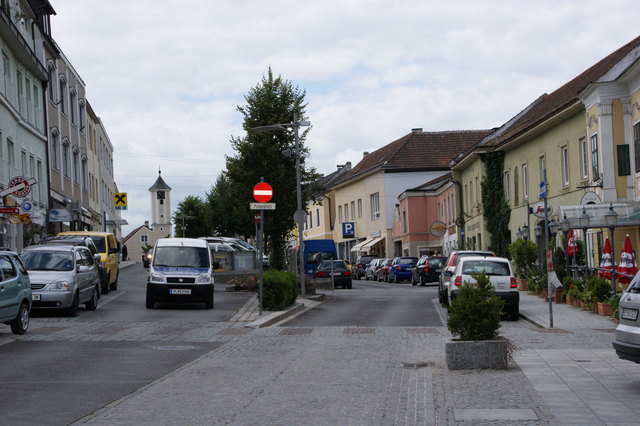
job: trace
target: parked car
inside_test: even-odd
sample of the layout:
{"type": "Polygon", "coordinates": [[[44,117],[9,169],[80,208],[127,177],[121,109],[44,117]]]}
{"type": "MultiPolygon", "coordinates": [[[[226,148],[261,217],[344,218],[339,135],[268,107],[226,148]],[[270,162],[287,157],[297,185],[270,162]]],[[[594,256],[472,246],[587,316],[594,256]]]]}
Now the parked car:
{"type": "Polygon", "coordinates": [[[372,280],[377,279],[377,271],[378,265],[381,259],[379,258],[373,258],[375,259],[371,260],[365,269],[365,273],[364,274],[365,280],[369,280],[370,279],[372,280]]]}
{"type": "Polygon", "coordinates": [[[398,283],[405,280],[410,280],[412,275],[412,271],[415,267],[418,260],[418,257],[395,257],[388,271],[388,281],[398,283]]]}
{"type": "Polygon", "coordinates": [[[75,316],[80,304],[85,304],[86,310],[97,310],[101,284],[97,266],[98,255],[94,258],[88,248],[80,245],[45,245],[30,246],[24,249],[20,255],[30,276],[33,301],[33,308],[50,308],[64,310],[68,316],[75,316]]]}
{"type": "Polygon", "coordinates": [[[619,358],[637,363],[640,363],[640,318],[639,314],[640,310],[640,272],[638,272],[629,284],[626,290],[621,294],[619,304],[619,323],[616,328],[613,343],[613,347],[619,358]]]}
{"type": "Polygon", "coordinates": [[[421,286],[425,286],[428,283],[438,282],[441,274],[442,269],[445,264],[447,258],[445,256],[435,255],[432,256],[424,255],[418,261],[415,268],[412,271],[412,284],[416,286],[419,282],[421,286]]]}
{"type": "Polygon", "coordinates": [[[448,305],[448,290],[452,275],[445,274],[444,272],[448,271],[453,272],[458,260],[463,257],[468,256],[474,256],[478,255],[483,256],[495,256],[494,252],[488,251],[462,250],[452,250],[448,256],[444,267],[439,279],[439,285],[438,294],[440,303],[446,306],[448,305]]]}
{"type": "MultiPolygon", "coordinates": [[[[92,238],[85,235],[58,235],[42,240],[39,244],[75,245],[82,245],[89,248],[94,258],[96,254],[100,255],[96,246],[92,238]]],[[[109,291],[109,287],[107,277],[107,271],[105,266],[98,259],[97,265],[101,282],[101,294],[107,294],[109,291]]]]}
{"type": "Polygon", "coordinates": [[[327,278],[333,279],[334,288],[339,286],[344,289],[352,289],[352,273],[348,266],[344,260],[325,260],[315,268],[313,276],[320,279],[327,278]]]}
{"type": "Polygon", "coordinates": [[[442,273],[449,275],[453,278],[448,289],[448,302],[451,303],[459,293],[460,286],[467,282],[474,284],[477,282],[473,276],[476,273],[485,272],[495,290],[496,295],[504,300],[504,312],[509,320],[518,320],[519,314],[519,294],[515,273],[509,260],[505,258],[493,256],[466,256],[460,258],[453,271],[446,271],[442,273]]]}
{"type": "Polygon", "coordinates": [[[119,274],[120,249],[115,237],[112,233],[91,231],[69,231],[60,233],[57,235],[82,235],[91,237],[100,255],[100,264],[107,273],[103,276],[102,289],[102,293],[105,294],[109,291],[113,291],[117,290],[119,274]]]}
{"type": "Polygon", "coordinates": [[[0,249],[0,322],[11,326],[12,333],[20,335],[26,333],[29,326],[30,311],[32,306],[32,295],[28,273],[23,263],[16,253],[8,250],[0,249]]]}
{"type": "Polygon", "coordinates": [[[379,266],[377,272],[377,280],[380,281],[388,282],[388,271],[393,261],[393,259],[389,258],[385,258],[379,262],[379,266]]]}
{"type": "Polygon", "coordinates": [[[354,271],[353,270],[355,279],[361,279],[365,274],[365,268],[372,260],[376,258],[376,256],[370,255],[365,255],[361,256],[358,256],[354,266],[355,266],[354,271]]]}

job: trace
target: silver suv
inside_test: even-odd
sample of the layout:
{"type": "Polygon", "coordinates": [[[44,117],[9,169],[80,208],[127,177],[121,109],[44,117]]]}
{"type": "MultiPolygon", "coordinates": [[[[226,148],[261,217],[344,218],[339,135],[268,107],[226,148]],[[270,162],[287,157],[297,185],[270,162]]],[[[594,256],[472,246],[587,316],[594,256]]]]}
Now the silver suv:
{"type": "Polygon", "coordinates": [[[97,255],[93,256],[87,247],[79,245],[46,245],[32,246],[25,248],[20,255],[30,276],[34,308],[48,308],[61,309],[69,316],[75,316],[80,304],[85,304],[87,310],[96,310],[100,294],[100,279],[96,262],[97,255]]]}
{"type": "Polygon", "coordinates": [[[615,331],[615,337],[613,342],[613,346],[618,356],[622,359],[640,363],[640,318],[639,314],[640,310],[640,272],[635,275],[624,293],[621,294],[619,305],[619,323],[615,331]]]}
{"type": "Polygon", "coordinates": [[[29,324],[29,317],[32,304],[32,295],[30,285],[30,280],[26,269],[18,256],[15,252],[6,250],[0,248],[0,322],[10,325],[11,329],[14,334],[23,334],[27,331],[29,324]]]}

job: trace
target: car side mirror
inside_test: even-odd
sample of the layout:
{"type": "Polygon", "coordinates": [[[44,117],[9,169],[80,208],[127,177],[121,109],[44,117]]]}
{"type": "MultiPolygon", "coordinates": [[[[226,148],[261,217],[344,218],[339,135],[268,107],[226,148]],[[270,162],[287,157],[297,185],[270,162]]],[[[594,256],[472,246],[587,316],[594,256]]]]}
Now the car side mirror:
{"type": "Polygon", "coordinates": [[[447,270],[442,273],[446,276],[453,276],[453,271],[451,271],[447,270]]]}
{"type": "Polygon", "coordinates": [[[101,257],[100,254],[95,254],[94,253],[93,258],[96,263],[100,262],[101,257]]]}
{"type": "Polygon", "coordinates": [[[90,267],[83,265],[77,265],[77,272],[86,272],[90,270],[90,267]]]}

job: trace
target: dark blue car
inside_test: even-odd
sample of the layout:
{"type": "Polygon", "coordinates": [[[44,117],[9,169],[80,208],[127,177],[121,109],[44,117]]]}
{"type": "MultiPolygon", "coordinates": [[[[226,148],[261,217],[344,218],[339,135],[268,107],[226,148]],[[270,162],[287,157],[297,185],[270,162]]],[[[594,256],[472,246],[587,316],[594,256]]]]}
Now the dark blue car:
{"type": "Polygon", "coordinates": [[[403,280],[411,280],[413,270],[416,266],[418,259],[417,257],[396,257],[393,261],[389,269],[388,274],[388,278],[389,282],[393,282],[398,283],[403,280]]]}

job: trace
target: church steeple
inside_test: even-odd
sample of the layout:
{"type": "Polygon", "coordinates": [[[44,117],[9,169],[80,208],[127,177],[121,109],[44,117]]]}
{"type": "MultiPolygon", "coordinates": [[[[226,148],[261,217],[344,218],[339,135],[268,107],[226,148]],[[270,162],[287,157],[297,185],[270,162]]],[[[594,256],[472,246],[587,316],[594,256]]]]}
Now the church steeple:
{"type": "Polygon", "coordinates": [[[163,179],[161,175],[161,171],[159,168],[158,173],[158,177],[153,185],[149,189],[151,197],[152,225],[153,227],[161,225],[165,227],[171,225],[171,211],[170,194],[171,188],[163,179]]]}

